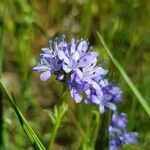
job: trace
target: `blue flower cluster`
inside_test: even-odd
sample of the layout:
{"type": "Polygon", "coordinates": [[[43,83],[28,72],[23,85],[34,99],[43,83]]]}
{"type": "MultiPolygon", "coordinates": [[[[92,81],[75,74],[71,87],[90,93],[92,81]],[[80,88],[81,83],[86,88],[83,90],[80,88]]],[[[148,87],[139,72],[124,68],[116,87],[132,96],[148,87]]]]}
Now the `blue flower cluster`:
{"type": "Polygon", "coordinates": [[[124,144],[133,144],[137,143],[137,136],[138,136],[137,132],[126,132],[127,121],[127,117],[125,113],[120,113],[114,112],[112,117],[112,121],[110,125],[109,126],[109,134],[111,139],[109,143],[109,150],[116,150],[120,148],[124,144]]]}
{"type": "MultiPolygon", "coordinates": [[[[58,81],[63,82],[67,84],[70,91],[70,94],[76,103],[80,103],[83,98],[83,94],[85,97],[84,102],[94,104],[98,106],[101,113],[104,113],[106,108],[116,112],[116,104],[121,103],[121,95],[122,93],[119,87],[111,84],[106,77],[107,72],[102,66],[98,65],[98,52],[93,52],[89,46],[89,42],[86,40],[77,40],[73,38],[70,42],[66,42],[64,35],[61,39],[57,38],[49,43],[49,46],[45,48],[41,48],[42,52],[40,56],[39,64],[33,68],[36,71],[41,72],[40,79],[44,81],[48,80],[52,74],[55,74],[58,81]]],[[[122,134],[124,135],[123,138],[122,143],[134,143],[126,141],[127,136],[132,138],[133,136],[129,134],[125,134],[124,129],[122,129],[118,135],[118,138],[110,142],[110,150],[112,150],[112,147],[115,147],[115,142],[120,141],[117,139],[122,139],[122,134]]],[[[113,122],[114,126],[116,122],[113,114],[113,122]]],[[[109,127],[113,129],[113,125],[109,127]]],[[[112,134],[111,135],[113,138],[112,134]]],[[[117,150],[117,145],[116,148],[117,150]]]]}

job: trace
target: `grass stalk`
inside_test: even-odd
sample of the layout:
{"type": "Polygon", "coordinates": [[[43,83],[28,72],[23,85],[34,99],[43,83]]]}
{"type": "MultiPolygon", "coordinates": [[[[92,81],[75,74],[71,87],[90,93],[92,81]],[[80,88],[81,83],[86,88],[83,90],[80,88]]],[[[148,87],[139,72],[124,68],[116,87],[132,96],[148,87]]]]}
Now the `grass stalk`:
{"type": "MultiPolygon", "coordinates": [[[[4,128],[3,127],[4,122],[3,119],[3,94],[1,88],[0,91],[0,149],[4,149],[4,146],[3,133],[4,128]]],[[[2,76],[3,61],[4,59],[4,48],[3,44],[4,34],[4,22],[0,21],[0,80],[2,76]]]]}
{"type": "Polygon", "coordinates": [[[14,102],[14,100],[6,88],[2,83],[0,80],[0,85],[1,89],[5,94],[7,98],[7,99],[11,105],[16,114],[23,129],[29,139],[31,143],[33,148],[37,150],[37,149],[40,150],[46,150],[42,143],[39,139],[35,132],[33,130],[30,126],[26,119],[25,118],[22,113],[19,109],[14,102]]]}
{"type": "Polygon", "coordinates": [[[4,149],[4,145],[3,136],[3,129],[4,131],[3,124],[3,94],[1,88],[0,90],[0,149],[4,149]]]}
{"type": "Polygon", "coordinates": [[[102,44],[109,56],[112,61],[117,69],[118,69],[124,79],[132,91],[135,95],[137,99],[145,111],[148,116],[150,117],[150,108],[147,103],[146,101],[138,90],[137,88],[131,80],[120,64],[114,57],[109,49],[106,44],[99,32],[97,32],[97,34],[102,44]]]}
{"type": "Polygon", "coordinates": [[[97,139],[95,145],[95,149],[106,150],[108,146],[108,131],[107,133],[108,129],[108,114],[109,116],[108,111],[107,111],[103,114],[101,114],[100,119],[101,125],[100,123],[99,132],[99,136],[98,134],[97,139]]]}

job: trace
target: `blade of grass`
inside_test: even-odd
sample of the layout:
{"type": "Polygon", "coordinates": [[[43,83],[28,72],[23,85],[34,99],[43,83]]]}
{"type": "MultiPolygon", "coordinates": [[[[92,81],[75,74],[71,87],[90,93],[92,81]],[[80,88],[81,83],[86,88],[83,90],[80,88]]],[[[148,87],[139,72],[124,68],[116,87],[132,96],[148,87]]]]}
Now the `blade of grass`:
{"type": "MultiPolygon", "coordinates": [[[[4,60],[4,43],[3,45],[4,35],[5,29],[4,25],[4,21],[0,21],[0,79],[2,75],[3,62],[4,60]]],[[[3,116],[3,94],[1,88],[0,91],[0,149],[4,149],[4,138],[3,140],[4,133],[3,135],[4,130],[3,125],[4,125],[3,116]]],[[[5,10],[2,11],[5,12],[5,10]]],[[[4,20],[3,18],[2,20],[4,20]]]]}
{"type": "Polygon", "coordinates": [[[4,129],[3,126],[3,94],[1,88],[0,90],[0,132],[1,130],[0,135],[0,149],[3,149],[4,147],[3,133],[4,129]]]}
{"type": "Polygon", "coordinates": [[[132,91],[135,95],[139,102],[142,106],[145,111],[150,118],[150,108],[146,102],[146,101],[140,93],[137,88],[126,73],[122,67],[117,60],[116,60],[107,46],[99,32],[97,32],[97,34],[103,46],[111,59],[117,69],[118,69],[122,76],[125,80],[132,91]]]}
{"type": "Polygon", "coordinates": [[[46,150],[42,143],[41,142],[36,134],[30,126],[25,118],[17,106],[15,105],[14,100],[6,88],[2,83],[0,80],[0,85],[1,89],[5,94],[7,98],[15,112],[18,118],[21,125],[29,139],[33,147],[33,148],[41,150],[46,150]]]}

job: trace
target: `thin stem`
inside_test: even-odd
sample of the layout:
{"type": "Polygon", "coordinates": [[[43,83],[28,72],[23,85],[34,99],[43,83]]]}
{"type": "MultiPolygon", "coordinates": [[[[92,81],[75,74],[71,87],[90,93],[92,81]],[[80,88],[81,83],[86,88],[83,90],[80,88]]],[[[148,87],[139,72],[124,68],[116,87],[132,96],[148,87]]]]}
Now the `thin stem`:
{"type": "Polygon", "coordinates": [[[101,124],[100,123],[99,133],[100,133],[97,138],[96,142],[95,147],[96,150],[98,149],[102,150],[106,150],[108,146],[108,131],[107,133],[108,129],[108,117],[109,113],[107,110],[105,113],[100,116],[100,120],[101,124]]]}
{"type": "MultiPolygon", "coordinates": [[[[2,64],[3,66],[4,52],[3,40],[4,38],[4,29],[5,31],[4,25],[4,21],[0,22],[0,80],[2,76],[2,66],[3,68],[2,64]]],[[[4,149],[3,132],[3,93],[1,87],[0,89],[0,149],[4,149]]],[[[5,9],[3,14],[4,15],[5,13],[5,9]]]]}
{"type": "Polygon", "coordinates": [[[0,90],[0,149],[4,149],[3,136],[3,94],[1,88],[0,90]]]}
{"type": "MultiPolygon", "coordinates": [[[[57,120],[56,123],[56,125],[55,125],[52,133],[50,142],[48,148],[48,150],[51,150],[52,148],[52,146],[55,140],[57,133],[57,132],[59,128],[59,126],[60,120],[57,120]]],[[[60,119],[60,118],[59,117],[59,119],[60,119]]]]}
{"type": "Polygon", "coordinates": [[[118,69],[122,76],[123,77],[130,88],[135,95],[137,99],[145,111],[150,118],[150,108],[146,101],[137,88],[126,73],[118,61],[116,60],[107,46],[105,42],[99,33],[97,33],[98,36],[101,42],[107,53],[116,67],[118,69]]]}
{"type": "MultiPolygon", "coordinates": [[[[55,140],[58,130],[60,126],[60,123],[62,119],[63,115],[59,114],[57,118],[56,117],[56,122],[54,126],[54,128],[51,135],[50,142],[48,146],[48,150],[51,150],[52,148],[52,146],[55,140]]],[[[60,100],[63,101],[66,96],[66,95],[67,91],[66,93],[67,89],[65,85],[64,85],[62,93],[60,100]]]]}

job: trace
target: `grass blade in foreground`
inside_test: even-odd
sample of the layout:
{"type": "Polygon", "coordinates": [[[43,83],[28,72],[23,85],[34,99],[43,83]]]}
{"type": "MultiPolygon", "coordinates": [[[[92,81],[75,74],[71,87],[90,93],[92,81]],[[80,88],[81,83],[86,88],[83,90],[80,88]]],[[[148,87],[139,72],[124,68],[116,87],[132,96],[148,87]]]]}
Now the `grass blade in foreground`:
{"type": "Polygon", "coordinates": [[[144,109],[145,111],[148,115],[150,118],[150,108],[146,102],[146,101],[140,93],[136,87],[132,82],[131,80],[122,67],[117,60],[116,60],[107,46],[104,41],[100,34],[97,32],[97,34],[103,46],[108,54],[112,61],[123,77],[127,83],[128,85],[131,89],[137,98],[140,103],[144,109]]]}
{"type": "Polygon", "coordinates": [[[29,139],[33,147],[33,148],[41,150],[46,150],[45,148],[41,142],[38,137],[30,126],[25,118],[19,109],[15,104],[13,99],[9,92],[8,92],[6,88],[2,83],[0,80],[0,86],[2,90],[6,96],[11,105],[15,112],[18,118],[21,125],[29,139]]]}

